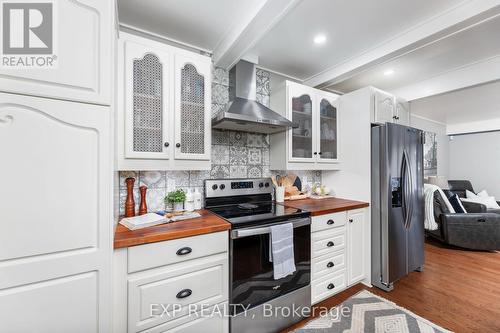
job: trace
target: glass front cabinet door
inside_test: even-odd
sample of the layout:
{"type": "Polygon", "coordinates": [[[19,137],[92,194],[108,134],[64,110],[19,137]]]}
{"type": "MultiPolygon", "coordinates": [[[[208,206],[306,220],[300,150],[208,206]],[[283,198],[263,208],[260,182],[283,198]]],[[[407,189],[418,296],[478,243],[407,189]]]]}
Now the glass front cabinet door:
{"type": "Polygon", "coordinates": [[[339,136],[338,131],[339,131],[338,120],[339,116],[337,95],[325,93],[318,93],[317,97],[318,109],[318,120],[319,124],[317,134],[318,139],[317,142],[317,158],[318,162],[336,162],[339,158],[339,145],[338,140],[339,136]]]}
{"type": "Polygon", "coordinates": [[[176,159],[199,160],[210,160],[210,148],[211,142],[210,129],[211,125],[210,120],[211,110],[210,92],[211,86],[210,82],[211,70],[209,62],[202,63],[184,55],[176,55],[175,60],[175,85],[176,89],[175,96],[175,143],[174,152],[176,159]]]}
{"type": "Polygon", "coordinates": [[[314,90],[308,87],[299,85],[290,85],[288,88],[289,97],[288,101],[289,105],[288,109],[289,111],[288,119],[290,119],[299,126],[289,131],[289,138],[290,142],[289,149],[289,161],[304,162],[314,162],[318,152],[314,150],[315,146],[315,139],[314,137],[316,129],[315,123],[316,117],[314,113],[315,103],[315,97],[314,90]]]}
{"type": "Polygon", "coordinates": [[[125,47],[125,134],[125,158],[164,159],[169,159],[170,144],[169,139],[170,135],[168,126],[169,102],[169,88],[170,54],[164,51],[146,47],[132,42],[126,42],[125,47]]]}

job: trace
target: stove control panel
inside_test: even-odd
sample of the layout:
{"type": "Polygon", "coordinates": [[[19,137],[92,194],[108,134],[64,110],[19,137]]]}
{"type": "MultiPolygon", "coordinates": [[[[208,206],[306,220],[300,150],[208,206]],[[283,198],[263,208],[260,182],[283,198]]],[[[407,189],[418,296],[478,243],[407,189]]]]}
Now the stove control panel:
{"type": "Polygon", "coordinates": [[[259,178],[257,179],[221,179],[205,180],[205,195],[207,198],[216,197],[242,195],[265,194],[273,192],[273,188],[271,185],[271,178],[259,178]]]}

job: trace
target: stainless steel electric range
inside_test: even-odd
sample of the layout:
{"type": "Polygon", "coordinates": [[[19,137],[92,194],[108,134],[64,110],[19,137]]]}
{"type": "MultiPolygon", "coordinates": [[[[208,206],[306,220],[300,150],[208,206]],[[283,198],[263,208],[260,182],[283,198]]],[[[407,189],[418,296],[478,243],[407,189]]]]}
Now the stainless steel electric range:
{"type": "Polygon", "coordinates": [[[288,310],[309,308],[311,304],[310,277],[311,258],[310,243],[310,213],[299,209],[289,208],[272,201],[273,186],[269,177],[260,179],[239,179],[205,180],[205,208],[222,217],[232,224],[230,239],[230,296],[231,312],[230,325],[232,333],[264,333],[277,332],[304,318],[296,312],[287,315],[288,310]],[[273,264],[270,260],[270,226],[292,222],[294,229],[293,238],[296,272],[277,281],[273,277],[273,264]]]}

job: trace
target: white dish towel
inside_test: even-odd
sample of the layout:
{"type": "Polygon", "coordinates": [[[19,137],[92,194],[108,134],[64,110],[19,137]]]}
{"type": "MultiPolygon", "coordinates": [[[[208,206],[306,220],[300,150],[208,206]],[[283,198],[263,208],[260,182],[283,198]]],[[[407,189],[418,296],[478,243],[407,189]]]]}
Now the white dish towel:
{"type": "Polygon", "coordinates": [[[274,279],[277,280],[294,273],[296,269],[294,257],[293,234],[293,224],[290,223],[271,226],[271,249],[270,253],[273,257],[269,260],[273,262],[274,279]]]}

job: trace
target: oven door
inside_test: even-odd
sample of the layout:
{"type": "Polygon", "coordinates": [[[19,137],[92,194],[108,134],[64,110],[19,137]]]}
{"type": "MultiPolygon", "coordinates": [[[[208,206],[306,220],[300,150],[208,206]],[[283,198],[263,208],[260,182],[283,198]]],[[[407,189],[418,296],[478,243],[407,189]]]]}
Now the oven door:
{"type": "Polygon", "coordinates": [[[231,252],[232,256],[231,263],[231,309],[234,315],[264,303],[310,284],[310,264],[311,259],[310,240],[311,236],[310,223],[310,218],[301,218],[252,228],[236,229],[231,232],[231,252]],[[270,226],[284,223],[292,223],[294,227],[294,255],[296,271],[292,274],[278,280],[274,280],[273,273],[273,264],[270,260],[270,237],[271,233],[270,226]]]}

